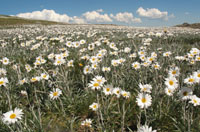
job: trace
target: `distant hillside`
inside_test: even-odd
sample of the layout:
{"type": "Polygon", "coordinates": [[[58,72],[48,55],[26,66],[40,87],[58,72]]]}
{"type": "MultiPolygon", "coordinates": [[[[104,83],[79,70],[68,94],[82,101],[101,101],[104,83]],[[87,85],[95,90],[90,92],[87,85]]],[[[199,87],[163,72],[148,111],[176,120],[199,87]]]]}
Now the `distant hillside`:
{"type": "Polygon", "coordinates": [[[184,23],[180,25],[176,25],[176,27],[184,27],[193,28],[200,29],[200,23],[195,23],[191,24],[187,23],[184,23]]]}
{"type": "Polygon", "coordinates": [[[18,17],[5,15],[0,15],[0,26],[9,25],[17,25],[32,24],[39,24],[46,25],[61,24],[66,24],[68,23],[63,23],[50,21],[42,20],[38,20],[26,19],[18,17]]]}

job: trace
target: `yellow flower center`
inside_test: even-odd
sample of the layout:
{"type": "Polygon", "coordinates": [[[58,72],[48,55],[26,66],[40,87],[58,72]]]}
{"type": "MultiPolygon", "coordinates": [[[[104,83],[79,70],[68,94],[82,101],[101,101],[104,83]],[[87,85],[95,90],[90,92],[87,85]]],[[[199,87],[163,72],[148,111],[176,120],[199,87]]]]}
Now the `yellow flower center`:
{"type": "Polygon", "coordinates": [[[158,68],[157,64],[156,66],[155,64],[154,68],[158,68]]]}
{"type": "Polygon", "coordinates": [[[62,61],[57,61],[58,64],[62,63],[60,62],[62,61]]]}
{"type": "Polygon", "coordinates": [[[174,83],[171,79],[169,82],[170,85],[173,85],[174,83]]]}
{"type": "Polygon", "coordinates": [[[99,85],[99,83],[94,83],[93,85],[94,87],[98,87],[99,85]]]}
{"type": "Polygon", "coordinates": [[[147,99],[146,101],[146,98],[142,98],[142,101],[141,99],[142,103],[146,103],[147,99]]]}
{"type": "Polygon", "coordinates": [[[43,75],[43,78],[46,78],[47,76],[48,75],[43,75]]]}
{"type": "Polygon", "coordinates": [[[196,76],[200,78],[200,73],[196,76]]]}
{"type": "Polygon", "coordinates": [[[94,105],[93,108],[96,109],[97,107],[97,105],[94,105]]]}
{"type": "Polygon", "coordinates": [[[100,79],[97,80],[99,83],[103,81],[100,79]]]}
{"type": "Polygon", "coordinates": [[[124,93],[123,96],[126,97],[127,95],[127,93],[124,93]]]}
{"type": "Polygon", "coordinates": [[[194,80],[195,79],[191,78],[190,77],[189,82],[194,82],[194,80]]]}
{"type": "Polygon", "coordinates": [[[0,85],[3,85],[4,83],[4,81],[0,81],[0,85]]]}
{"type": "Polygon", "coordinates": [[[136,64],[135,63],[134,68],[137,68],[138,65],[136,64]]]}
{"type": "Polygon", "coordinates": [[[109,92],[110,90],[110,88],[106,88],[106,91],[109,92]]]}
{"type": "Polygon", "coordinates": [[[172,74],[175,75],[176,73],[175,69],[173,72],[172,70],[172,74]]]}
{"type": "Polygon", "coordinates": [[[54,96],[58,96],[58,92],[54,92],[53,95],[54,96]]]}
{"type": "Polygon", "coordinates": [[[36,78],[32,78],[32,81],[37,81],[37,79],[36,78]]]}
{"type": "Polygon", "coordinates": [[[197,100],[193,99],[193,101],[196,105],[197,101],[197,100]]]}
{"type": "Polygon", "coordinates": [[[16,114],[14,113],[10,115],[10,119],[15,119],[16,118],[16,114]]]}
{"type": "Polygon", "coordinates": [[[143,88],[143,91],[147,91],[147,88],[143,88]]]}
{"type": "Polygon", "coordinates": [[[168,91],[168,93],[171,93],[172,92],[169,88],[168,91]]]}

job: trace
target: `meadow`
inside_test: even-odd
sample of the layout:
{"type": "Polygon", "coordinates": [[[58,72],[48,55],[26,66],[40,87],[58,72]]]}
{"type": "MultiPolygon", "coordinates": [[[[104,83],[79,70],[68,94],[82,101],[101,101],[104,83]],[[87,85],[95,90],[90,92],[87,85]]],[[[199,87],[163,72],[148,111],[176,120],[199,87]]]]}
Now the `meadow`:
{"type": "Polygon", "coordinates": [[[0,26],[0,33],[0,105],[0,132],[199,132],[200,130],[200,34],[200,30],[196,29],[172,27],[168,28],[136,28],[123,26],[107,25],[24,25],[18,26],[16,25],[8,27],[0,26]]]}

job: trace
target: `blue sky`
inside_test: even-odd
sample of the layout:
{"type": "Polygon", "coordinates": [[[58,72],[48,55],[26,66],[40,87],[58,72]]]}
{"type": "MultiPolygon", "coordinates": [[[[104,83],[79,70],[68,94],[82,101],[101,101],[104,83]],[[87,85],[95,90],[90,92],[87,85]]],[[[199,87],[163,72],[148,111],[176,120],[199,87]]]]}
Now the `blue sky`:
{"type": "Polygon", "coordinates": [[[16,15],[29,18],[36,19],[44,19],[67,22],[74,23],[74,22],[95,23],[108,23],[125,25],[136,26],[170,26],[178,24],[185,22],[191,23],[200,22],[200,10],[199,6],[200,4],[200,0],[139,0],[2,0],[0,6],[0,14],[11,15],[16,15]],[[35,11],[39,11],[41,12],[32,13],[35,11]],[[51,18],[55,16],[55,20],[51,18]],[[30,13],[28,14],[21,14],[23,13],[30,13]],[[39,13],[40,17],[37,16],[39,13]],[[66,15],[64,17],[61,15],[66,15]],[[47,9],[44,11],[42,10],[47,9]]]}

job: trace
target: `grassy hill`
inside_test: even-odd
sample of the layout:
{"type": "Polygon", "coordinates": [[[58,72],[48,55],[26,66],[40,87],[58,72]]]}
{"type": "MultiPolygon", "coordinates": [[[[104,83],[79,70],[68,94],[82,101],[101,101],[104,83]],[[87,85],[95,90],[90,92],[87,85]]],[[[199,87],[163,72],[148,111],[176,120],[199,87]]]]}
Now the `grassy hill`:
{"type": "Polygon", "coordinates": [[[193,28],[200,29],[200,23],[195,23],[191,24],[187,23],[184,23],[180,25],[176,25],[176,27],[184,27],[193,28]]]}
{"type": "Polygon", "coordinates": [[[61,24],[66,24],[68,23],[63,23],[50,21],[42,20],[38,20],[26,19],[13,16],[1,15],[0,16],[0,26],[13,25],[17,25],[32,24],[39,24],[46,25],[61,24]]]}

